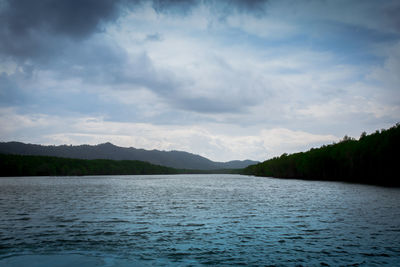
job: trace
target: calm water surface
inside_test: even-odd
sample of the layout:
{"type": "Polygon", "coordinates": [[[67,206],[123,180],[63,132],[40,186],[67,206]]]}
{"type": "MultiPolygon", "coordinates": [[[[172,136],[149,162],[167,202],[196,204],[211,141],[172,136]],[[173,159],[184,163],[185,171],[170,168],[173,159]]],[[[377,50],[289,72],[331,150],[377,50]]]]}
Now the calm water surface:
{"type": "Polygon", "coordinates": [[[400,189],[341,183],[274,179],[232,175],[167,175],[162,176],[40,177],[0,178],[0,266],[195,266],[199,265],[304,266],[338,266],[342,265],[367,266],[400,266],[400,189]]]}

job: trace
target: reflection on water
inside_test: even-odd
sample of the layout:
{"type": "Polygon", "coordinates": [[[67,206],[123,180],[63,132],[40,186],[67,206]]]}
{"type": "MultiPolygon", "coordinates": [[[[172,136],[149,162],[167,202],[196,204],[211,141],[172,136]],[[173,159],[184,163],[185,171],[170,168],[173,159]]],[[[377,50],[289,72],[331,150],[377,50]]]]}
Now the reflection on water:
{"type": "Polygon", "coordinates": [[[15,178],[0,178],[0,265],[13,266],[70,266],[82,263],[86,266],[156,266],[237,265],[334,265],[386,265],[393,266],[400,262],[400,189],[341,183],[274,179],[232,175],[170,175],[164,176],[47,177],[15,178]]]}

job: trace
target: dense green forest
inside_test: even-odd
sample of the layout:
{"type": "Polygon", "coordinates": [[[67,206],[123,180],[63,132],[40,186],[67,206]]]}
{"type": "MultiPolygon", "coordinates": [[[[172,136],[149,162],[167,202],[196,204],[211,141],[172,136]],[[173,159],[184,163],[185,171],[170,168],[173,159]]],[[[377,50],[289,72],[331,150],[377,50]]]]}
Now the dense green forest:
{"type": "Polygon", "coordinates": [[[247,167],[243,171],[244,174],[260,176],[287,178],[294,178],[316,180],[329,180],[342,181],[393,186],[400,186],[399,172],[400,162],[400,123],[395,126],[386,130],[377,131],[369,135],[363,132],[358,140],[346,136],[338,143],[324,146],[304,152],[297,153],[288,155],[284,154],[261,163],[247,167]]]}
{"type": "Polygon", "coordinates": [[[46,176],[93,175],[104,175],[147,174],[174,174],[180,172],[177,170],[172,168],[161,166],[139,161],[118,161],[98,159],[99,160],[87,160],[63,158],[43,156],[34,156],[10,155],[0,154],[0,176],[46,176]]]}
{"type": "Polygon", "coordinates": [[[233,169],[209,170],[196,170],[178,169],[157,165],[142,161],[124,160],[120,161],[100,159],[92,160],[88,160],[65,158],[42,156],[30,156],[22,155],[0,154],[0,176],[69,176],[92,175],[133,175],[156,174],[195,174],[218,173],[239,173],[239,170],[233,169]]]}

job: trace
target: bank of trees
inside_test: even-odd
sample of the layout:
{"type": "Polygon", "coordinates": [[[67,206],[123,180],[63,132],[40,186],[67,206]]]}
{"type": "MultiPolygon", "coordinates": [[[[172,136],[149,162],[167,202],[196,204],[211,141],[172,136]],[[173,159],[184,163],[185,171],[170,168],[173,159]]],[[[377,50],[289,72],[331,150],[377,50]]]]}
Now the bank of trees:
{"type": "Polygon", "coordinates": [[[118,161],[98,159],[99,160],[87,160],[63,158],[43,156],[31,156],[4,154],[0,154],[0,176],[59,176],[82,175],[125,175],[148,174],[173,174],[180,173],[179,170],[167,167],[152,164],[140,161],[118,161]]]}
{"type": "Polygon", "coordinates": [[[243,172],[250,175],[287,178],[293,178],[319,180],[333,180],[372,184],[389,185],[400,186],[400,180],[398,176],[400,164],[400,124],[398,124],[390,129],[378,131],[369,135],[363,132],[358,140],[345,136],[341,142],[325,146],[307,151],[288,155],[284,154],[261,163],[245,168],[243,172]]]}
{"type": "Polygon", "coordinates": [[[77,159],[43,156],[15,155],[11,154],[0,154],[0,176],[70,176],[93,175],[135,175],[158,174],[237,174],[241,172],[241,169],[228,169],[206,170],[178,169],[152,164],[147,162],[131,160],[123,160],[122,161],[101,159],[91,160],[77,159]]]}

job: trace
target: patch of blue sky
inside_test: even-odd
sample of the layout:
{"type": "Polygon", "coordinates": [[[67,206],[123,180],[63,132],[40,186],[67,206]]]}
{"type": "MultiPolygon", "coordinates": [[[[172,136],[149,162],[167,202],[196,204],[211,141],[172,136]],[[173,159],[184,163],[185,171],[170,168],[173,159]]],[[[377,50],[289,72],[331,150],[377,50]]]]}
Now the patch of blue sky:
{"type": "Polygon", "coordinates": [[[9,75],[4,72],[0,74],[0,106],[7,107],[15,105],[23,105],[27,103],[28,101],[22,90],[14,80],[9,77],[9,75]]]}
{"type": "Polygon", "coordinates": [[[21,105],[17,104],[13,106],[17,107],[20,114],[49,114],[57,116],[67,116],[80,114],[87,116],[118,117],[124,117],[135,118],[135,108],[127,108],[127,107],[109,99],[103,99],[98,93],[83,90],[75,91],[70,91],[50,89],[48,90],[33,90],[25,93],[24,97],[29,100],[29,104],[25,104],[21,105]]]}
{"type": "Polygon", "coordinates": [[[320,22],[311,22],[307,25],[303,26],[311,29],[303,35],[304,39],[299,41],[316,51],[327,51],[332,53],[336,56],[336,60],[345,64],[378,64],[382,62],[383,58],[372,51],[375,45],[387,43],[392,43],[400,40],[400,35],[371,29],[363,27],[336,22],[328,21],[324,22],[318,21],[320,22]]]}
{"type": "Polygon", "coordinates": [[[244,46],[262,52],[267,52],[272,51],[275,55],[287,53],[287,51],[300,50],[308,50],[318,52],[327,52],[333,54],[337,63],[342,64],[358,65],[363,64],[381,64],[385,59],[373,51],[376,45],[388,43],[393,43],[400,40],[400,35],[392,33],[373,30],[363,27],[336,22],[328,21],[311,21],[298,26],[300,30],[284,37],[275,38],[272,36],[265,37],[247,32],[239,28],[230,28],[223,31],[219,37],[222,45],[244,46]]]}

